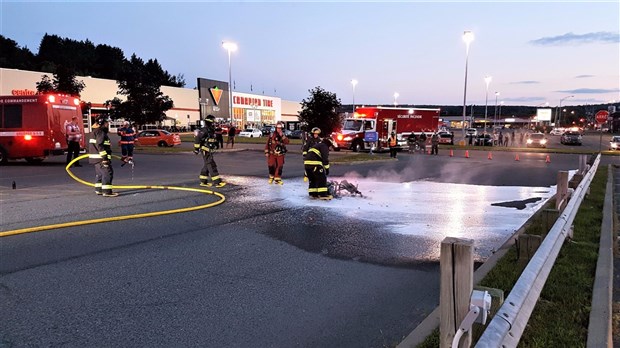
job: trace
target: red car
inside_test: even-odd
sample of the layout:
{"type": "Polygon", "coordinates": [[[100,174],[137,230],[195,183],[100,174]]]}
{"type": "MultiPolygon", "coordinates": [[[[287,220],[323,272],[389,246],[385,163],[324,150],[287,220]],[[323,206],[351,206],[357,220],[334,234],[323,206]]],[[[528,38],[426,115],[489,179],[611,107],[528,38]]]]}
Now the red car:
{"type": "Polygon", "coordinates": [[[165,130],[155,129],[151,129],[138,132],[135,142],[135,146],[149,146],[170,147],[181,144],[181,137],[177,134],[171,133],[165,130]]]}

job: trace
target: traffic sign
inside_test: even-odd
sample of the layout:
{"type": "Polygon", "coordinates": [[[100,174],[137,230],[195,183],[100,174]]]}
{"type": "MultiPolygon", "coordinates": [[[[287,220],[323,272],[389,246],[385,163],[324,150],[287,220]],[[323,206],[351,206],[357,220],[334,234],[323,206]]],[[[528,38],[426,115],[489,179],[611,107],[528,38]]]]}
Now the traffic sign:
{"type": "Polygon", "coordinates": [[[595,114],[595,118],[598,124],[599,123],[603,123],[607,122],[609,116],[609,112],[605,110],[600,110],[595,114]]]}

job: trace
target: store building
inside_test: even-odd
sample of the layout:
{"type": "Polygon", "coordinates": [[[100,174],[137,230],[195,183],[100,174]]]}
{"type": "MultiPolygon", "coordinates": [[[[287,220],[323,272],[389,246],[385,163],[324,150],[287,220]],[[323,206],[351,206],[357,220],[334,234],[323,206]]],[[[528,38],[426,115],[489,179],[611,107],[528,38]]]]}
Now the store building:
{"type": "MultiPolygon", "coordinates": [[[[229,109],[230,101],[227,82],[198,78],[199,88],[195,89],[161,86],[161,92],[171,98],[174,103],[174,107],[166,112],[166,119],[158,126],[175,127],[181,130],[190,130],[196,127],[199,120],[209,114],[213,114],[222,123],[231,123],[229,109]]],[[[233,116],[232,121],[239,129],[249,126],[258,127],[279,122],[283,122],[293,130],[298,122],[298,117],[301,106],[300,102],[290,101],[284,101],[278,97],[244,93],[232,91],[233,116]]],[[[116,81],[89,77],[76,76],[77,81],[84,81],[85,87],[80,97],[83,101],[91,103],[91,116],[107,112],[105,102],[116,97],[124,101],[125,97],[117,94],[118,88],[116,81]]],[[[36,94],[36,83],[40,82],[43,75],[54,76],[50,73],[0,68],[0,95],[21,95],[36,94]]],[[[89,129],[91,118],[85,116],[85,129],[89,129]]]]}

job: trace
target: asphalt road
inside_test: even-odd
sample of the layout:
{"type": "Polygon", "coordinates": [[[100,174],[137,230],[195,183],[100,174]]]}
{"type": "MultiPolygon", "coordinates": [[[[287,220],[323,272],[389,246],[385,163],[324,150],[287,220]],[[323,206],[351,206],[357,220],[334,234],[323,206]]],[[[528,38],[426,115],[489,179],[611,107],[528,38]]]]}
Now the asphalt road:
{"type": "MultiPolygon", "coordinates": [[[[226,195],[228,201],[214,208],[183,214],[82,226],[0,238],[0,313],[3,323],[0,333],[0,346],[27,346],[108,347],[112,346],[345,347],[377,347],[397,345],[439,302],[439,278],[437,262],[415,262],[408,255],[419,239],[386,233],[379,215],[374,223],[351,216],[345,219],[317,206],[283,208],[273,196],[250,197],[243,180],[266,182],[267,171],[263,155],[256,151],[220,152],[216,157],[221,174],[238,183],[218,190],[226,195]]],[[[0,191],[3,231],[30,226],[203,204],[216,199],[212,196],[172,191],[129,191],[114,199],[99,197],[67,176],[62,159],[56,158],[35,167],[17,161],[0,170],[0,191]]],[[[477,185],[554,186],[557,171],[577,168],[577,155],[550,155],[551,163],[545,163],[546,154],[522,152],[517,162],[514,153],[495,152],[489,161],[486,151],[471,151],[469,159],[457,150],[451,158],[445,150],[438,156],[399,154],[398,160],[332,166],[332,176],[372,177],[391,182],[422,180],[477,185]]],[[[137,156],[135,169],[115,167],[115,183],[156,185],[160,184],[196,187],[201,160],[189,152],[176,154],[137,156]]],[[[300,158],[288,155],[284,173],[285,182],[298,179],[304,174],[300,158]]],[[[92,178],[92,167],[75,168],[75,173],[84,179],[92,178]]]]}

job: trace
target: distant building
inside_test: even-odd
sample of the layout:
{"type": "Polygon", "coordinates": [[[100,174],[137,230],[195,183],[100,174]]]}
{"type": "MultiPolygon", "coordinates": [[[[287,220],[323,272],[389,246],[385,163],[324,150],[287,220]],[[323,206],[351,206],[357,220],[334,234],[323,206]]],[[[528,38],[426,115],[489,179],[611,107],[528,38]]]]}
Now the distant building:
{"type": "MultiPolygon", "coordinates": [[[[280,121],[293,124],[298,123],[298,115],[301,110],[301,103],[293,101],[285,101],[278,97],[232,91],[232,96],[234,124],[239,128],[247,126],[260,126],[264,124],[273,124],[280,121]]],[[[166,117],[160,126],[165,126],[190,129],[194,128],[201,116],[206,118],[208,107],[213,107],[214,97],[209,91],[209,102],[204,97],[200,100],[199,89],[182,88],[162,86],[160,91],[171,98],[174,103],[174,107],[166,112],[166,117]]],[[[117,97],[124,101],[125,97],[117,94],[118,88],[115,80],[76,76],[76,79],[85,82],[85,87],[81,95],[81,100],[91,103],[91,115],[107,112],[105,102],[117,97]]],[[[43,75],[53,76],[49,73],[0,68],[0,95],[13,95],[36,94],[36,83],[41,81],[43,75]]],[[[225,110],[220,109],[219,117],[220,121],[229,123],[228,98],[227,83],[223,82],[227,89],[219,97],[218,103],[225,105],[225,110]]],[[[91,120],[86,116],[85,125],[89,126],[91,120]]]]}

